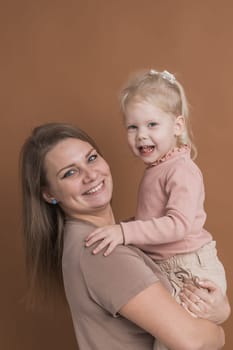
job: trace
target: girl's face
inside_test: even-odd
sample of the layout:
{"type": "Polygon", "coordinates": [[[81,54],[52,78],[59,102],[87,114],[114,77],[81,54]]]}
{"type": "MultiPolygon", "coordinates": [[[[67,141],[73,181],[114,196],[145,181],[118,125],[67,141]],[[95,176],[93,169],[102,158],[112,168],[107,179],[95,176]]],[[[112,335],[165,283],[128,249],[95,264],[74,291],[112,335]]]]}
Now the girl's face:
{"type": "Polygon", "coordinates": [[[147,164],[152,164],[166,154],[166,153],[177,145],[177,136],[181,135],[184,129],[184,119],[182,116],[176,117],[171,114],[165,112],[154,104],[144,101],[142,102],[131,102],[127,107],[125,114],[125,123],[127,131],[128,143],[133,153],[147,164]]]}
{"type": "Polygon", "coordinates": [[[112,179],[109,167],[106,162],[89,143],[73,138],[68,138],[61,141],[51,150],[46,155],[44,164],[45,168],[48,185],[43,191],[43,196],[46,201],[50,203],[53,198],[57,200],[60,206],[68,216],[79,218],[84,218],[88,215],[96,215],[101,211],[109,207],[112,194],[112,179]]]}

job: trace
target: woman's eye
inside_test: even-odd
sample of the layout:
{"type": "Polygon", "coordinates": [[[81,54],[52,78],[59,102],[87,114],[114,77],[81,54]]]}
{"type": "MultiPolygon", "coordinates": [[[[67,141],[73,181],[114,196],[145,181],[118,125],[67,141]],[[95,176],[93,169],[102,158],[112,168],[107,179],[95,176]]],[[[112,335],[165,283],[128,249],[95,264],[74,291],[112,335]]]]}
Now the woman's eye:
{"type": "Polygon", "coordinates": [[[67,178],[68,177],[73,176],[73,175],[78,173],[78,170],[76,169],[71,169],[66,172],[65,173],[63,176],[63,178],[67,178]]]}
{"type": "Polygon", "coordinates": [[[89,162],[92,162],[96,160],[98,156],[99,155],[95,153],[91,155],[90,156],[88,159],[89,162]]]}

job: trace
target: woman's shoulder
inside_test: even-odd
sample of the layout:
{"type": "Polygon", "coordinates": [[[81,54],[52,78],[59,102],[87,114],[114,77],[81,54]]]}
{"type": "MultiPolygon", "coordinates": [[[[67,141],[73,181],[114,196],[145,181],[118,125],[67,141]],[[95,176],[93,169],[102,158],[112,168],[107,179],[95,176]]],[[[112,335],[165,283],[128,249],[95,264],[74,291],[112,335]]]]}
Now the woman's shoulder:
{"type": "Polygon", "coordinates": [[[65,261],[69,261],[75,259],[79,259],[80,254],[83,249],[84,249],[84,245],[85,239],[89,233],[91,233],[96,227],[92,224],[86,221],[74,219],[67,219],[65,223],[64,229],[63,250],[63,262],[65,261]]]}
{"type": "Polygon", "coordinates": [[[72,238],[77,240],[78,241],[87,235],[95,229],[96,227],[95,225],[87,221],[76,219],[71,218],[66,220],[64,230],[64,239],[65,241],[70,239],[72,238]]]}
{"type": "Polygon", "coordinates": [[[70,230],[79,228],[84,230],[88,230],[88,228],[92,228],[92,229],[96,227],[94,224],[88,221],[80,219],[71,218],[67,218],[65,222],[65,230],[72,229],[70,230]]]}
{"type": "Polygon", "coordinates": [[[87,221],[74,219],[68,219],[65,224],[64,235],[63,252],[63,256],[67,256],[70,258],[73,253],[79,261],[84,261],[84,271],[86,266],[91,266],[93,262],[92,268],[100,266],[105,263],[106,259],[110,263],[120,265],[124,264],[126,260],[135,261],[139,261],[144,264],[149,264],[147,260],[150,259],[139,249],[135,247],[122,246],[118,246],[110,256],[106,258],[101,251],[97,256],[92,253],[95,247],[100,242],[97,242],[93,245],[89,247],[85,247],[85,239],[90,233],[96,229],[96,226],[91,223],[87,221]]]}

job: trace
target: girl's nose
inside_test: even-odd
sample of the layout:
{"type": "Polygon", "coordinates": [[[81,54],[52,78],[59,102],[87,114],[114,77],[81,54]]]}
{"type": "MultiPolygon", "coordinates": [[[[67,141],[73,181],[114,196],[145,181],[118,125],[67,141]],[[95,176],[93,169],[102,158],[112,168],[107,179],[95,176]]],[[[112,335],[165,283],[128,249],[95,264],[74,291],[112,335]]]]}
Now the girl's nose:
{"type": "Polygon", "coordinates": [[[138,130],[138,135],[137,133],[138,140],[143,140],[147,138],[147,134],[145,130],[141,129],[143,130],[138,130]]]}
{"type": "Polygon", "coordinates": [[[97,178],[97,174],[96,170],[92,169],[85,169],[83,173],[83,181],[84,183],[88,183],[93,181],[97,178]]]}

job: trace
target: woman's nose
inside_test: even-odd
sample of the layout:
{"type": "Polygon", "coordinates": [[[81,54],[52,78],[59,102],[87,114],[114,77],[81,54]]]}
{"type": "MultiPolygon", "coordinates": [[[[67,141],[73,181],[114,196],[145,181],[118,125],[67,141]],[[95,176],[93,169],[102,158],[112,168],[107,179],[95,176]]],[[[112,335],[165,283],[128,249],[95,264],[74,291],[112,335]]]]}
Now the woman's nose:
{"type": "Polygon", "coordinates": [[[88,183],[94,181],[96,179],[97,175],[97,174],[96,170],[92,169],[85,169],[83,173],[83,181],[84,183],[88,183]]]}

